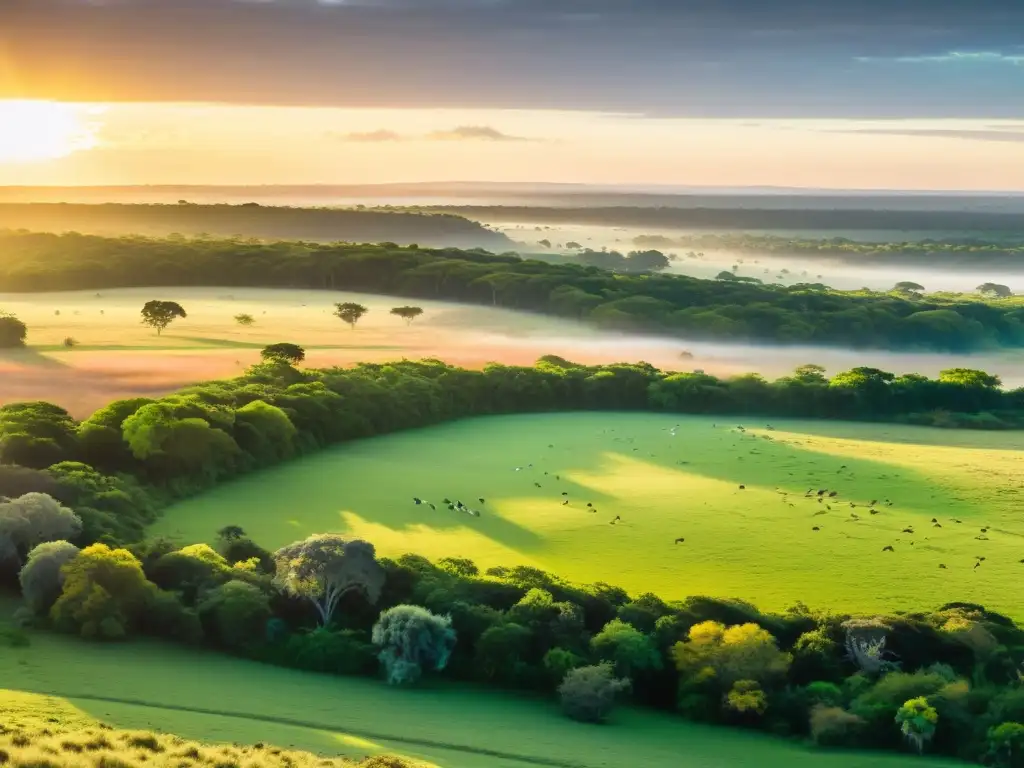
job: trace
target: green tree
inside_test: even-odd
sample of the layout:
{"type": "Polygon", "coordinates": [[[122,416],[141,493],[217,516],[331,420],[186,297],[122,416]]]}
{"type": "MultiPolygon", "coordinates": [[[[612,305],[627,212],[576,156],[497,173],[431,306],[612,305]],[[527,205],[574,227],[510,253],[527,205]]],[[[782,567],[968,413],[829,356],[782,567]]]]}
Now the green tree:
{"type": "Polygon", "coordinates": [[[392,308],[389,313],[404,319],[407,325],[411,324],[416,318],[423,314],[424,310],[420,307],[414,306],[403,306],[392,308]]]}
{"type": "Polygon", "coordinates": [[[291,365],[295,365],[305,360],[305,351],[301,346],[290,343],[277,343],[268,346],[263,349],[260,354],[262,359],[266,362],[281,362],[291,365]]]}
{"type": "Polygon", "coordinates": [[[80,633],[83,637],[99,639],[120,639],[131,629],[154,586],[145,579],[140,562],[126,549],[112,549],[104,544],[95,544],[82,550],[78,555],[63,566],[64,582],[62,593],[51,609],[50,614],[56,628],[62,631],[80,633]]]}
{"type": "Polygon", "coordinates": [[[241,313],[234,316],[234,319],[238,325],[245,327],[252,326],[255,322],[255,320],[251,314],[241,313]]]}
{"type": "Polygon", "coordinates": [[[451,625],[451,617],[439,616],[422,607],[413,605],[398,605],[382,612],[372,631],[372,642],[379,650],[379,657],[389,684],[404,684],[416,682],[421,677],[424,667],[437,671],[442,670],[447,664],[456,643],[456,634],[451,625]]]}
{"type": "Polygon", "coordinates": [[[983,295],[998,298],[1007,298],[1013,296],[1013,291],[1007,286],[990,282],[986,282],[976,288],[977,292],[983,295]]]}
{"type": "Polygon", "coordinates": [[[367,307],[354,302],[347,302],[343,303],[336,303],[335,308],[334,315],[344,322],[348,323],[350,327],[354,329],[358,321],[369,311],[367,307]]]}
{"type": "Polygon", "coordinates": [[[76,513],[47,494],[33,492],[11,500],[0,502],[0,558],[20,566],[30,551],[43,542],[75,539],[82,531],[82,521],[76,513]]]}
{"type": "Polygon", "coordinates": [[[39,615],[46,615],[61,593],[65,579],[62,568],[80,552],[79,548],[69,542],[61,540],[45,542],[33,548],[19,574],[19,580],[25,602],[33,613],[39,615]]]}
{"type": "Polygon", "coordinates": [[[930,705],[925,697],[918,697],[907,701],[898,711],[895,720],[904,736],[916,749],[919,753],[923,751],[924,747],[934,736],[939,717],[935,709],[930,705]]]}
{"type": "Polygon", "coordinates": [[[156,329],[159,336],[174,319],[188,317],[185,311],[178,302],[158,300],[149,300],[144,306],[141,312],[142,316],[142,323],[156,329]]]}
{"type": "Polygon", "coordinates": [[[784,677],[791,663],[791,656],[779,650],[775,638],[764,629],[752,623],[727,627],[719,622],[705,621],[690,628],[687,642],[679,642],[672,648],[672,655],[678,669],[685,675],[694,676],[709,668],[727,688],[740,680],[751,680],[765,685],[784,677]]]}
{"type": "Polygon", "coordinates": [[[316,609],[322,626],[330,624],[339,601],[344,594],[350,591],[362,592],[370,603],[376,603],[384,586],[385,572],[377,561],[373,545],[362,540],[345,538],[335,534],[317,534],[283,547],[274,554],[276,565],[276,583],[286,592],[310,601],[316,609]]]}
{"type": "Polygon", "coordinates": [[[919,294],[925,291],[925,287],[915,282],[907,281],[900,281],[894,286],[894,290],[898,292],[912,294],[919,294]]]}
{"type": "Polygon", "coordinates": [[[0,312],[0,348],[16,348],[24,346],[27,333],[27,328],[25,324],[12,314],[0,312]]]}
{"type": "Polygon", "coordinates": [[[1014,722],[1005,722],[989,729],[987,736],[988,757],[997,768],[1024,768],[1024,725],[1014,722]]]}
{"type": "Polygon", "coordinates": [[[251,644],[264,642],[266,624],[271,617],[270,601],[266,594],[254,585],[237,580],[230,580],[204,594],[196,608],[203,622],[213,628],[215,635],[223,645],[229,648],[243,648],[251,644]]]}
{"type": "Polygon", "coordinates": [[[605,625],[601,631],[591,639],[590,646],[597,659],[613,663],[616,674],[630,679],[638,672],[660,669],[663,664],[658,650],[650,638],[630,625],[618,619],[614,619],[605,625]]]}

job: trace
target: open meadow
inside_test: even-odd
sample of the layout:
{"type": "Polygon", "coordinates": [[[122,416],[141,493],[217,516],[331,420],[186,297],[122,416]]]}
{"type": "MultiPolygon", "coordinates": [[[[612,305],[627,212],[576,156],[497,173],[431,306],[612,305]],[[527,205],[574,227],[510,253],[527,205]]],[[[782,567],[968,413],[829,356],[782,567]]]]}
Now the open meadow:
{"type": "Polygon", "coordinates": [[[583,413],[477,419],[350,443],[225,485],[169,508],[151,531],[187,542],[213,542],[219,527],[239,524],[261,545],[273,549],[315,532],[345,532],[373,542],[380,553],[470,557],[481,566],[529,564],[577,582],[610,582],[635,593],[650,591],[666,599],[698,595],[742,598],[768,610],[781,610],[800,601],[814,608],[871,612],[936,608],[949,601],[971,601],[1024,619],[1024,593],[1006,587],[1024,576],[1024,526],[1019,517],[1024,488],[1024,458],[1016,433],[986,433],[858,423],[793,421],[739,424],[719,418],[645,414],[583,413]],[[446,498],[481,512],[479,518],[446,508],[446,498]]]}
{"type": "Polygon", "coordinates": [[[893,371],[936,375],[940,369],[967,364],[1001,376],[1006,386],[1024,386],[1024,358],[1017,352],[987,352],[970,356],[814,347],[775,347],[613,333],[561,319],[503,309],[362,294],[308,290],[197,288],[181,288],[0,294],[0,310],[13,313],[28,325],[28,348],[20,350],[0,350],[0,402],[43,399],[62,405],[80,419],[119,398],[160,395],[199,381],[235,376],[257,361],[262,346],[286,340],[306,347],[308,367],[436,357],[456,366],[479,367],[489,362],[528,365],[551,353],[585,364],[645,361],[666,370],[700,369],[719,376],[757,371],[774,379],[809,361],[821,364],[832,373],[865,364],[893,371]],[[159,335],[139,322],[141,306],[153,297],[178,301],[189,314],[159,335]],[[352,330],[331,314],[334,302],[357,301],[371,310],[352,330]],[[391,308],[409,303],[423,307],[425,313],[410,325],[389,313],[391,308]],[[255,323],[241,327],[233,317],[250,313],[255,323]],[[77,344],[69,349],[62,343],[69,335],[77,344]]]}
{"type": "MultiPolygon", "coordinates": [[[[897,768],[921,758],[873,753],[820,752],[755,733],[696,725],[664,713],[626,709],[617,712],[610,727],[581,724],[566,719],[552,702],[505,693],[441,684],[401,689],[363,678],[340,678],[266,666],[213,653],[155,643],[95,644],[47,634],[32,634],[30,646],[6,649],[0,656],[0,670],[7,690],[0,690],[0,703],[7,723],[16,720],[45,720],[48,730],[85,727],[98,721],[120,728],[170,732],[188,739],[244,744],[265,743],[324,754],[356,757],[383,752],[422,761],[427,768],[521,768],[529,764],[559,768],[618,768],[629,765],[664,768],[897,768]]],[[[929,759],[924,764],[940,768],[961,763],[929,759]]]]}

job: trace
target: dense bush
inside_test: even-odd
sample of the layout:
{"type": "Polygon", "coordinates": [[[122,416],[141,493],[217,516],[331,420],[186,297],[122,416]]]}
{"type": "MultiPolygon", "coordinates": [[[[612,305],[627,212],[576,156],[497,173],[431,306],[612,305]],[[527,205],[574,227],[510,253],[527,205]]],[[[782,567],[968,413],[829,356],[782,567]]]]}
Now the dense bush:
{"type": "Polygon", "coordinates": [[[597,665],[577,668],[568,672],[558,689],[563,709],[569,717],[580,721],[599,723],[605,721],[612,710],[617,696],[629,689],[629,680],[615,678],[613,666],[605,662],[597,665]]]}
{"type": "Polygon", "coordinates": [[[446,666],[456,642],[456,633],[452,630],[450,617],[438,616],[419,606],[411,605],[399,605],[383,611],[373,628],[372,641],[379,649],[379,657],[389,684],[404,684],[416,682],[420,678],[425,667],[429,670],[440,671],[446,666]]]}
{"type": "Polygon", "coordinates": [[[79,554],[79,548],[67,541],[59,540],[42,543],[31,550],[25,564],[20,570],[19,579],[24,598],[29,609],[36,615],[45,615],[60,596],[65,580],[63,566],[79,554]]]}

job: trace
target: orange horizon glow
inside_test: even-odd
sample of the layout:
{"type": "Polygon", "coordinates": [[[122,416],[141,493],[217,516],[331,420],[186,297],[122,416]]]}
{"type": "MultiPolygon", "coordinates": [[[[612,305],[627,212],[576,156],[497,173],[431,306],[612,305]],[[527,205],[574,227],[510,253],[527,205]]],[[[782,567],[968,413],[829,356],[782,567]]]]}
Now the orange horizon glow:
{"type": "Polygon", "coordinates": [[[461,180],[609,184],[669,184],[724,187],[767,186],[824,188],[1019,191],[1024,181],[1024,126],[1010,121],[974,120],[887,121],[815,120],[659,119],[645,116],[549,110],[381,109],[237,106],[193,103],[129,103],[87,104],[50,101],[0,101],[0,185],[97,185],[193,184],[198,185],[347,184],[461,180]]]}

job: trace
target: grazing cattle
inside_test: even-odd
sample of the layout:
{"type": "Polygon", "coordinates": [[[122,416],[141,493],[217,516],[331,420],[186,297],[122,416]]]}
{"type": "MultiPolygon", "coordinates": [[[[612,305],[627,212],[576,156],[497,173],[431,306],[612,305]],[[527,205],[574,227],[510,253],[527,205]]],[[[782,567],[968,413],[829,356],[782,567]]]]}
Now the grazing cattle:
{"type": "Polygon", "coordinates": [[[874,506],[878,504],[878,500],[872,500],[869,505],[870,506],[874,506]]]}
{"type": "Polygon", "coordinates": [[[938,567],[940,568],[938,569],[945,569],[947,568],[945,564],[941,564],[941,562],[938,567]]]}
{"type": "Polygon", "coordinates": [[[977,561],[974,567],[976,570],[981,564],[980,560],[978,563],[977,561]]]}
{"type": "Polygon", "coordinates": [[[820,531],[820,527],[816,526],[815,525],[812,529],[812,531],[820,531]]]}
{"type": "Polygon", "coordinates": [[[683,543],[685,542],[685,538],[681,537],[675,539],[674,543],[677,544],[683,543]]]}
{"type": "Polygon", "coordinates": [[[561,503],[562,506],[565,506],[569,504],[568,500],[563,500],[561,503]]]}
{"type": "Polygon", "coordinates": [[[884,552],[888,551],[889,552],[894,552],[894,550],[893,546],[889,545],[885,547],[884,547],[882,551],[884,552]]]}
{"type": "Polygon", "coordinates": [[[742,485],[742,484],[737,487],[741,490],[743,490],[745,489],[745,485],[742,485]]]}
{"type": "Polygon", "coordinates": [[[560,495],[564,496],[568,496],[568,492],[564,492],[564,491],[560,493],[562,494],[560,495]]]}
{"type": "Polygon", "coordinates": [[[588,502],[586,505],[587,507],[591,507],[593,506],[592,503],[588,502]]]}
{"type": "Polygon", "coordinates": [[[912,528],[908,527],[904,529],[903,528],[902,532],[905,533],[913,534],[914,532],[912,528]]]}
{"type": "Polygon", "coordinates": [[[535,487],[540,488],[542,487],[540,483],[536,482],[534,482],[535,487]]]}
{"type": "Polygon", "coordinates": [[[423,503],[422,499],[415,497],[413,497],[414,504],[419,505],[423,503]]]}
{"type": "Polygon", "coordinates": [[[485,499],[483,497],[479,497],[478,499],[479,503],[483,504],[485,503],[485,499]]]}
{"type": "Polygon", "coordinates": [[[933,517],[931,520],[932,523],[934,523],[938,522],[936,518],[933,517]]]}
{"type": "Polygon", "coordinates": [[[428,502],[428,506],[429,505],[431,509],[436,511],[436,507],[435,504],[431,503],[428,502]]]}
{"type": "Polygon", "coordinates": [[[833,498],[837,496],[837,491],[832,491],[827,495],[831,498],[833,498]]]}

